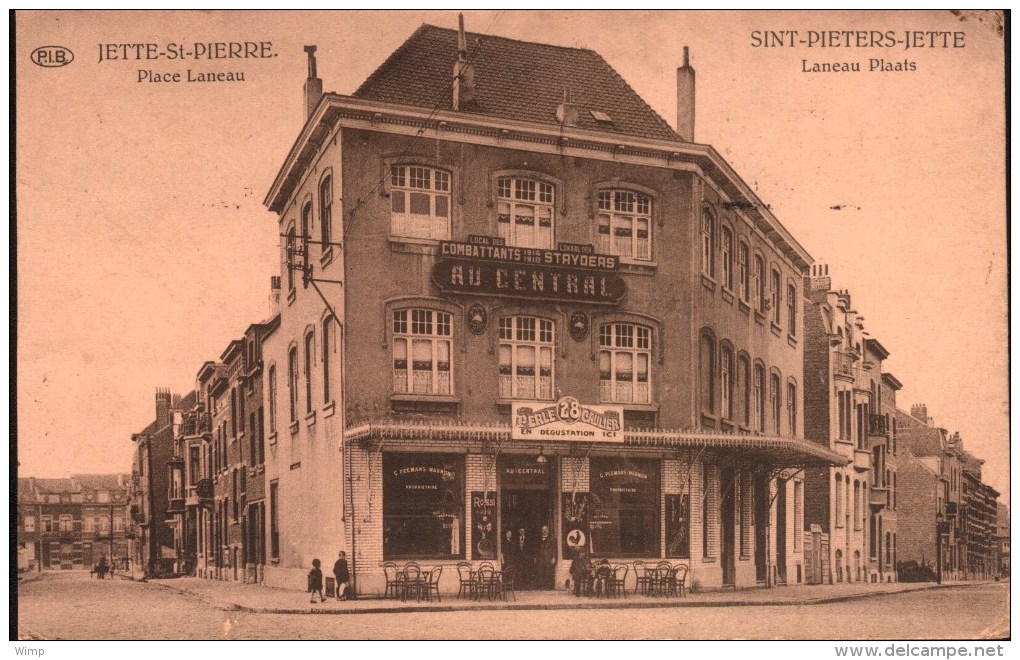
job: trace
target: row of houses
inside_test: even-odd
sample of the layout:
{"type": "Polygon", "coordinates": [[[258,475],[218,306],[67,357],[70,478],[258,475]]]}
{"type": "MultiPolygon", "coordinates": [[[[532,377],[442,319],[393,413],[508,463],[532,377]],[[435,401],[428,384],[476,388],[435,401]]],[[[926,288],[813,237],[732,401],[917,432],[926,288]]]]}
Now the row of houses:
{"type": "Polygon", "coordinates": [[[981,481],[981,461],[929,419],[922,405],[905,414],[895,399],[901,383],[882,367],[890,352],[867,332],[862,314],[715,149],[695,141],[695,75],[686,48],[677,75],[677,126],[668,125],[596,52],[466,33],[423,25],[351,95],[323,94],[313,46],[308,52],[303,125],[264,201],[280,223],[280,275],[271,280],[272,311],[198,369],[194,391],[180,397],[158,390],[155,422],[134,437],[138,558],[151,574],[170,572],[272,585],[301,585],[311,561],[347,551],[357,592],[382,593],[386,561],[441,563],[493,561],[527,547],[548,527],[558,546],[554,568],[523,581],[535,588],[563,588],[575,552],[615,561],[680,559],[703,587],[894,580],[906,560],[960,577],[994,574],[996,492],[981,481]]]}

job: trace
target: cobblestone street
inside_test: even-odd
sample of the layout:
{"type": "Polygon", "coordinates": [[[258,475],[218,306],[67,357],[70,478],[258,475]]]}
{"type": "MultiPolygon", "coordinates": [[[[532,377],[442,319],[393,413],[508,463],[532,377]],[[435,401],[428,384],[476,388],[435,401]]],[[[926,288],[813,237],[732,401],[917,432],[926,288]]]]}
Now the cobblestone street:
{"type": "MultiPolygon", "coordinates": [[[[186,579],[144,583],[123,579],[92,581],[85,572],[42,574],[19,585],[19,636],[23,639],[591,639],[961,639],[1001,638],[1009,636],[1008,587],[1006,583],[964,584],[867,596],[868,607],[861,607],[861,598],[796,605],[791,596],[817,594],[824,598],[854,597],[850,589],[837,592],[835,587],[801,587],[692,595],[675,607],[653,599],[591,603],[556,594],[523,594],[515,609],[428,611],[429,605],[410,604],[410,612],[380,612],[371,610],[394,605],[392,601],[360,601],[310,606],[303,593],[186,579]],[[259,600],[275,604],[287,614],[251,611],[259,600]],[[246,602],[237,596],[249,594],[246,602]]],[[[442,607],[460,607],[464,603],[445,597],[442,607]]],[[[890,585],[901,590],[919,585],[890,585]]],[[[856,595],[866,594],[867,584],[856,595]]]]}

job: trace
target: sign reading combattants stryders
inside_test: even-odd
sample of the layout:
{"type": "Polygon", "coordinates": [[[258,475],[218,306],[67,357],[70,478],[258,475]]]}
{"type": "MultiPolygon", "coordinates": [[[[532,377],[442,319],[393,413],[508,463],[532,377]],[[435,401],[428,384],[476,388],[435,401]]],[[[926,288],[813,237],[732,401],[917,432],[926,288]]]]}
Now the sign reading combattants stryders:
{"type": "Polygon", "coordinates": [[[623,442],[623,408],[619,406],[592,406],[583,404],[573,397],[561,397],[556,403],[528,402],[514,403],[512,407],[512,439],[517,440],[553,440],[595,442],[623,442]]]}

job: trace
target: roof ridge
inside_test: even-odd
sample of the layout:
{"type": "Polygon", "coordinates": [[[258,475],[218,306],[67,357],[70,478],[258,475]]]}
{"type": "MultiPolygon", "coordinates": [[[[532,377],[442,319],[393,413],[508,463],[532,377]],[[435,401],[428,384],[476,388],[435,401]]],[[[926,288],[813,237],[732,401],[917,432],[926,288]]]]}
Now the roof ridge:
{"type": "Polygon", "coordinates": [[[629,83],[601,54],[596,51],[590,51],[604,63],[613,76],[620,80],[627,90],[631,92],[641,103],[661,124],[666,129],[674,135],[678,139],[682,141],[682,139],[673,127],[653,108],[649,105],[642,95],[637,92],[629,83]]]}
{"type": "MultiPolygon", "coordinates": [[[[593,49],[573,46],[566,46],[560,45],[514,38],[491,34],[466,31],[465,33],[466,37],[475,37],[487,39],[492,39],[511,42],[574,51],[578,51],[596,53],[593,49]]],[[[458,30],[447,28],[426,23],[423,23],[419,30],[423,28],[430,28],[444,32],[458,33],[458,30]]]]}

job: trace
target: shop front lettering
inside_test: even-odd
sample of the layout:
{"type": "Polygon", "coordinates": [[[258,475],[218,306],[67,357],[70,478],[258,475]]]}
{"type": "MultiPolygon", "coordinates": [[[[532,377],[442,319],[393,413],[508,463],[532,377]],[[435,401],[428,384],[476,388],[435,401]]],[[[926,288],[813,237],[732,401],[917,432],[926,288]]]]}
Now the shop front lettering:
{"type": "Polygon", "coordinates": [[[645,480],[649,479],[647,475],[640,472],[629,470],[612,470],[610,471],[604,471],[599,473],[599,478],[603,479],[612,477],[623,476],[627,476],[645,480]]]}
{"type": "Polygon", "coordinates": [[[619,302],[625,295],[625,284],[620,276],[613,272],[608,272],[529,265],[515,266],[463,260],[446,259],[437,262],[433,270],[432,279],[436,286],[445,292],[464,293],[612,304],[619,302]]]}

